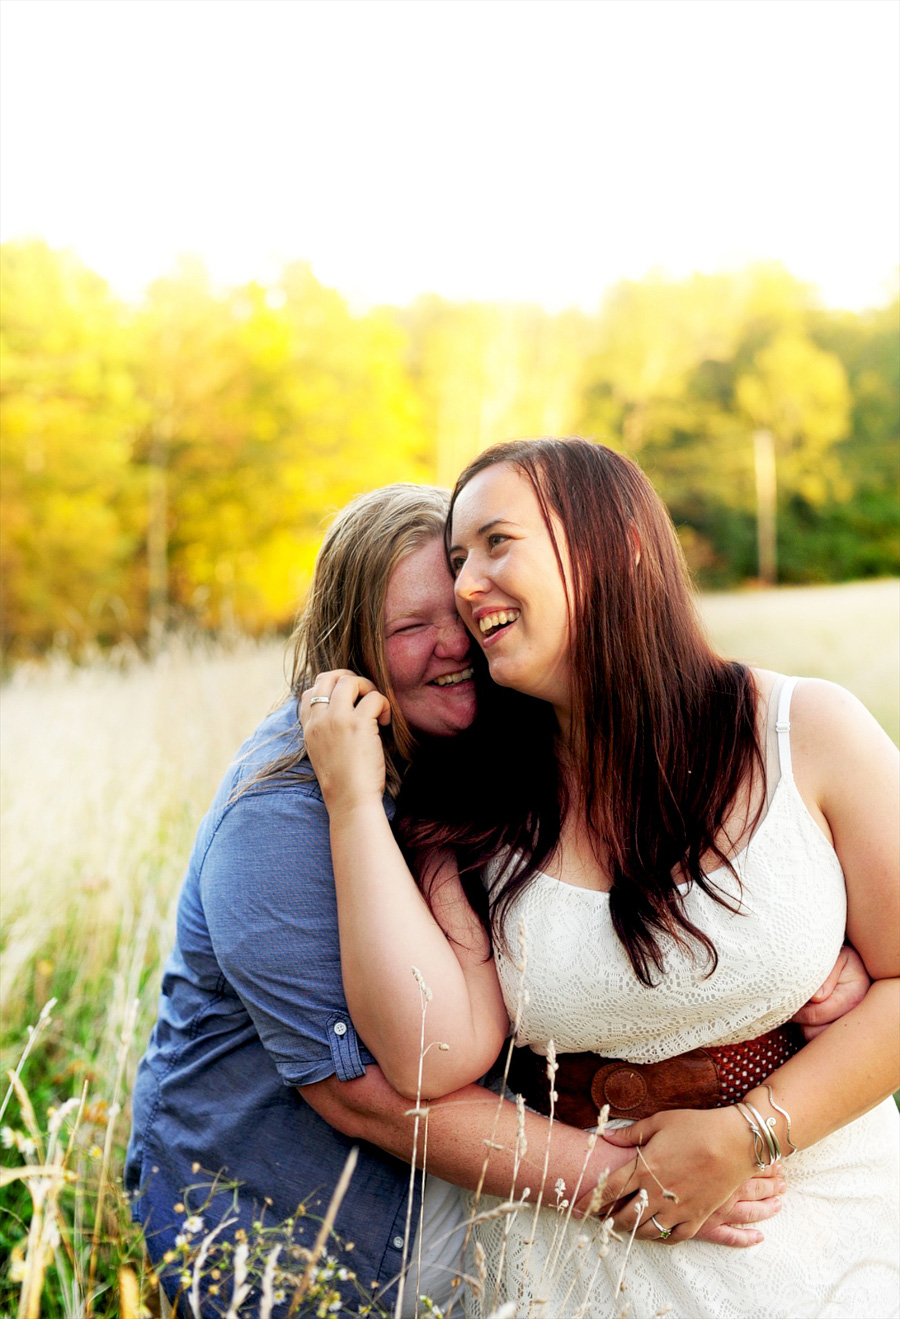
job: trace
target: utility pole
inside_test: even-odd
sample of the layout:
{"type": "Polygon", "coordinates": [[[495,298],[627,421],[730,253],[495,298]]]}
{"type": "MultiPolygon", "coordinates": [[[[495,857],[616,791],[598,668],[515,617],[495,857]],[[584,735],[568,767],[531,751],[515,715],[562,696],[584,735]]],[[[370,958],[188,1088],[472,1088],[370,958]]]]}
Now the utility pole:
{"type": "Polygon", "coordinates": [[[767,586],[775,585],[777,578],[777,487],[775,441],[773,433],[767,429],[757,429],[753,434],[757,509],[758,577],[767,586]]]}

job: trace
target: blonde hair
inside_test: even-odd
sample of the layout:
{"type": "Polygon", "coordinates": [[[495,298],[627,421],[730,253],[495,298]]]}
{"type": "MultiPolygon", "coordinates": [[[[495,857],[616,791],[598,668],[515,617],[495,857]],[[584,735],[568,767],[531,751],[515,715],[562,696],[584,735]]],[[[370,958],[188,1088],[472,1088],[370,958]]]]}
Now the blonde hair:
{"type": "MultiPolygon", "coordinates": [[[[395,796],[404,770],[415,748],[415,736],[395,700],[385,653],[384,620],[385,600],[391,575],[401,560],[431,540],[442,538],[449,504],[449,490],[400,482],[357,496],[340,511],[326,533],[315,563],[311,586],[292,635],[293,655],[290,686],[297,701],[320,673],[344,667],[371,679],[392,704],[392,723],[383,733],[388,790],[395,796]]],[[[302,741],[298,749],[267,766],[253,781],[294,775],[307,756],[302,741]]]]}

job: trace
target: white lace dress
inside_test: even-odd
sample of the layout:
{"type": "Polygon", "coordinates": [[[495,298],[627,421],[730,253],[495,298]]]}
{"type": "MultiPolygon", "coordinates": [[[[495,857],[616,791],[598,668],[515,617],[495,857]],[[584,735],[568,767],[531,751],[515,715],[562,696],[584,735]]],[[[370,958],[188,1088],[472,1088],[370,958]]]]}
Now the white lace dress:
{"type": "MultiPolygon", "coordinates": [[[[528,887],[509,915],[510,946],[515,950],[520,920],[526,931],[524,986],[528,993],[517,1041],[545,1054],[551,1038],[559,1051],[588,1051],[641,1063],[658,1061],[694,1048],[735,1043],[758,1036],[785,1022],[818,989],[833,965],[845,935],[846,889],[838,858],[807,811],[792,777],[788,734],[791,679],[780,687],[777,739],[782,771],[766,815],[736,865],[743,887],[742,912],[733,914],[698,891],[686,892],[687,913],[714,939],[720,961],[714,975],[704,980],[704,967],[670,946],[664,982],[655,989],[639,983],[610,924],[608,895],[541,875],[528,887]]],[[[527,1211],[478,1224],[472,1233],[485,1252],[470,1250],[469,1271],[486,1272],[485,1287],[467,1302],[471,1319],[485,1319],[498,1304],[512,1303],[517,1318],[651,1319],[664,1313],[674,1319],[804,1319],[808,1316],[875,1319],[900,1314],[900,1235],[897,1204],[900,1173],[900,1124],[892,1099],[787,1162],[788,1189],[780,1215],[762,1225],[763,1244],[736,1250],[695,1240],[675,1245],[636,1240],[625,1259],[626,1245],[551,1210],[527,1211]]],[[[512,1019],[524,980],[511,959],[500,957],[497,966],[512,1019]]],[[[732,881],[725,870],[714,877],[724,885],[732,881]]]]}

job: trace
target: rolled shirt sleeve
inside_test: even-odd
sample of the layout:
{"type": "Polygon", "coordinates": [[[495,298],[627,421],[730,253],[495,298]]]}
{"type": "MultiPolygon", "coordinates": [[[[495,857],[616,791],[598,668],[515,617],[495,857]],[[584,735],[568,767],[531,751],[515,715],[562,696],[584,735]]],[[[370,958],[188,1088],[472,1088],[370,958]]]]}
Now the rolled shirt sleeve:
{"type": "Polygon", "coordinates": [[[226,806],[207,847],[200,869],[200,896],[215,956],[232,992],[241,1000],[284,1085],[306,1086],[335,1074],[343,1081],[361,1076],[374,1059],[359,1039],[346,1008],[341,977],[336,901],[331,860],[327,812],[315,783],[251,787],[226,806]]]}

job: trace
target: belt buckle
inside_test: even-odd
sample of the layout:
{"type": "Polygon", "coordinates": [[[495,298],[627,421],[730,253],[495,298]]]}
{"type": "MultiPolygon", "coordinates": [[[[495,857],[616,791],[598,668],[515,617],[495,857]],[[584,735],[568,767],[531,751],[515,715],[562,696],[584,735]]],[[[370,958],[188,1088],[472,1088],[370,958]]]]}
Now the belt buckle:
{"type": "Polygon", "coordinates": [[[618,1060],[610,1060],[595,1071],[590,1088],[592,1100],[598,1111],[607,1104],[611,1117],[640,1120],[657,1112],[682,1108],[712,1108],[721,1103],[718,1072],[713,1058],[702,1048],[656,1063],[639,1064],[618,1060]]]}
{"type": "Polygon", "coordinates": [[[648,1089],[642,1065],[613,1060],[597,1069],[591,1083],[591,1097],[598,1111],[608,1104],[611,1116],[631,1116],[648,1100],[648,1089]]]}

